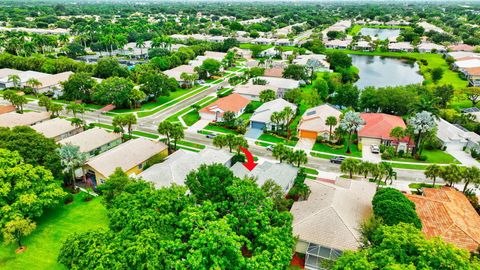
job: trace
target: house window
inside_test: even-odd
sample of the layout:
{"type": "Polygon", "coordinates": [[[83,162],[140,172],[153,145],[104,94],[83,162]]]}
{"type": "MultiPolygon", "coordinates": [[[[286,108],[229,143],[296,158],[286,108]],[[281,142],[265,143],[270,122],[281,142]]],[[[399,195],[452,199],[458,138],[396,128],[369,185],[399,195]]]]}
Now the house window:
{"type": "Polygon", "coordinates": [[[328,269],[326,263],[332,260],[335,260],[342,255],[342,251],[322,246],[315,244],[309,243],[306,254],[305,263],[305,269],[316,270],[324,270],[328,269]]]}

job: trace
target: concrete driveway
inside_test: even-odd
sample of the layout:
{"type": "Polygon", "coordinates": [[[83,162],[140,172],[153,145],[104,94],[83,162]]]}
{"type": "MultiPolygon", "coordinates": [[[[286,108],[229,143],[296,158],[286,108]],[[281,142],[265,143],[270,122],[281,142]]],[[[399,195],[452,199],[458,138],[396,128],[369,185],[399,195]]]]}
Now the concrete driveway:
{"type": "Polygon", "coordinates": [[[453,156],[456,159],[463,165],[468,166],[473,166],[480,167],[480,163],[478,161],[471,157],[471,155],[463,150],[463,145],[457,144],[448,144],[446,148],[446,152],[453,156]]]}
{"type": "Polygon", "coordinates": [[[259,129],[252,128],[248,128],[244,136],[244,137],[256,140],[257,139],[263,134],[263,130],[259,129]]]}
{"type": "Polygon", "coordinates": [[[197,132],[197,131],[202,129],[206,127],[210,122],[209,120],[203,120],[201,119],[195,123],[187,129],[188,131],[193,132],[197,132]]]}
{"type": "Polygon", "coordinates": [[[371,152],[370,145],[363,145],[362,148],[362,160],[368,162],[376,163],[380,163],[381,161],[381,155],[379,154],[375,154],[371,152]]]}
{"type": "Polygon", "coordinates": [[[295,148],[305,150],[311,150],[313,147],[315,143],[315,139],[305,138],[300,138],[295,147],[295,148]]]}

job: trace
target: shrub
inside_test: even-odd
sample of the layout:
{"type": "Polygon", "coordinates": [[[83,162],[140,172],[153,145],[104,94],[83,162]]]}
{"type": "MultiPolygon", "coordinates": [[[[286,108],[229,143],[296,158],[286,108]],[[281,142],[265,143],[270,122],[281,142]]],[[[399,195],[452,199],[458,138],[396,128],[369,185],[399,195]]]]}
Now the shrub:
{"type": "Polygon", "coordinates": [[[72,202],[73,202],[74,199],[74,195],[70,193],[66,193],[68,194],[64,197],[64,204],[68,204],[72,202]]]}
{"type": "Polygon", "coordinates": [[[392,158],[392,157],[389,152],[383,152],[381,155],[382,159],[389,160],[392,158]]]}
{"type": "Polygon", "coordinates": [[[375,195],[372,202],[374,215],[379,218],[381,218],[384,224],[391,226],[395,225],[401,222],[405,223],[409,223],[420,229],[422,228],[421,222],[415,210],[415,204],[412,202],[403,194],[399,191],[392,188],[383,188],[378,191],[375,195]]]}
{"type": "Polygon", "coordinates": [[[245,162],[245,156],[241,154],[237,154],[239,155],[235,155],[233,156],[231,161],[232,165],[238,162],[245,162]]]}
{"type": "Polygon", "coordinates": [[[399,157],[403,157],[405,155],[405,151],[403,150],[399,150],[397,154],[399,157]]]}
{"type": "Polygon", "coordinates": [[[395,201],[404,202],[408,204],[414,209],[415,209],[415,204],[411,201],[402,193],[396,189],[392,188],[383,188],[378,190],[373,198],[372,203],[374,205],[379,202],[381,201],[390,200],[395,201]]]}
{"type": "Polygon", "coordinates": [[[418,160],[422,161],[426,161],[428,159],[426,155],[422,155],[418,157],[418,160]]]}

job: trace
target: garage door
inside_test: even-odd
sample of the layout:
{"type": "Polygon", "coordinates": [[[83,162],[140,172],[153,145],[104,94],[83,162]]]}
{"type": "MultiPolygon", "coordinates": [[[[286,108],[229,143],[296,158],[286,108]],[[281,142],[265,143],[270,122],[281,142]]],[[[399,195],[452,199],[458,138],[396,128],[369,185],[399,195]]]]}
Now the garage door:
{"type": "Polygon", "coordinates": [[[369,146],[373,144],[378,145],[382,144],[380,139],[368,138],[361,138],[361,139],[360,143],[361,141],[362,149],[365,146],[369,147],[369,146]]]}
{"type": "Polygon", "coordinates": [[[251,123],[251,127],[255,129],[263,129],[265,127],[265,123],[252,121],[251,123]]]}
{"type": "Polygon", "coordinates": [[[300,137],[305,138],[316,139],[317,137],[317,132],[309,131],[300,130],[300,137]]]}

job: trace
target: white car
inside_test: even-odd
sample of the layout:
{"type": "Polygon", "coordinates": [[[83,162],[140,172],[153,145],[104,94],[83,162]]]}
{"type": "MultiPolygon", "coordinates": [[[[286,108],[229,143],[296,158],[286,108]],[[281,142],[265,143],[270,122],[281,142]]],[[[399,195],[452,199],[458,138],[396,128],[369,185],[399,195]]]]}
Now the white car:
{"type": "Polygon", "coordinates": [[[377,154],[381,153],[380,152],[379,146],[377,145],[371,145],[370,148],[372,153],[377,154]]]}

